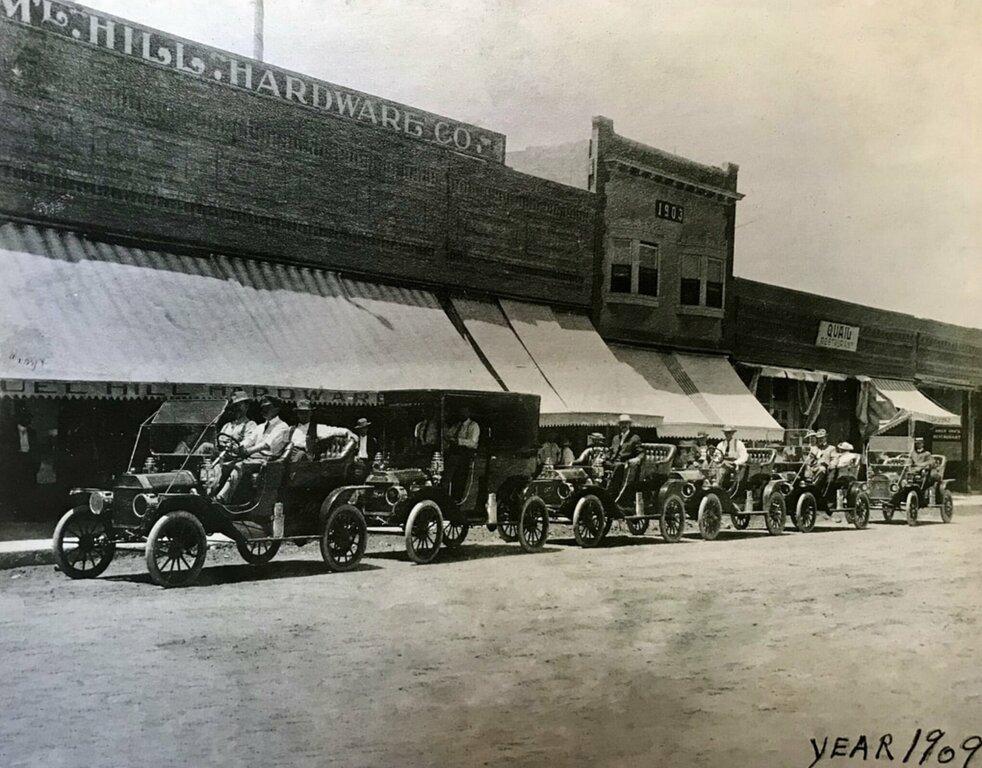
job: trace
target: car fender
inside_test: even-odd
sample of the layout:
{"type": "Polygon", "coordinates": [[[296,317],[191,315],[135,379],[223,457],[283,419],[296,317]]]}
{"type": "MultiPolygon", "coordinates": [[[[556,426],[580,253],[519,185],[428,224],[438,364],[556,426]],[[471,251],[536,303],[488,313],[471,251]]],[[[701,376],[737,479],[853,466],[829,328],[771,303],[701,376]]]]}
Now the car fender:
{"type": "Polygon", "coordinates": [[[786,497],[791,497],[793,488],[792,484],[783,478],[775,478],[768,481],[764,487],[762,497],[762,504],[765,509],[772,494],[776,491],[780,492],[786,497]]]}
{"type": "Polygon", "coordinates": [[[321,528],[326,521],[327,517],[335,507],[345,503],[349,503],[352,496],[359,491],[370,490],[372,486],[362,485],[355,485],[351,486],[342,486],[330,492],[321,504],[320,510],[318,514],[318,520],[321,528]]]}
{"type": "Polygon", "coordinates": [[[611,505],[611,500],[605,488],[595,484],[587,484],[575,489],[568,498],[566,498],[558,511],[560,516],[572,518],[577,503],[584,497],[588,495],[593,495],[599,498],[604,507],[605,511],[610,511],[611,505]]]}
{"type": "Polygon", "coordinates": [[[456,523],[466,522],[467,517],[450,498],[442,486],[425,486],[410,494],[405,500],[395,505],[392,521],[399,525],[405,524],[412,509],[419,503],[423,501],[432,501],[436,503],[445,521],[456,523]]]}

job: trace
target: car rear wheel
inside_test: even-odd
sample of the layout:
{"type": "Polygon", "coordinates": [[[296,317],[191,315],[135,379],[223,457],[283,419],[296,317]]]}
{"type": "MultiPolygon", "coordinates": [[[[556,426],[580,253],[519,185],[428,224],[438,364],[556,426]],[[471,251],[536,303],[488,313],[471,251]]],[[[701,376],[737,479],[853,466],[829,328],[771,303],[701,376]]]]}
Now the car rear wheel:
{"type": "Polygon", "coordinates": [[[648,519],[634,519],[626,521],[629,532],[635,536],[640,536],[647,532],[650,522],[648,519]]]}
{"type": "Polygon", "coordinates": [[[349,571],[355,568],[363,557],[367,544],[367,526],[360,508],[350,504],[341,504],[332,510],[325,521],[324,531],[320,540],[321,557],[331,570],[337,572],[349,571]]]}
{"type": "Polygon", "coordinates": [[[609,529],[605,512],[602,501],[596,495],[588,494],[578,500],[575,507],[573,517],[573,530],[575,539],[581,547],[590,548],[599,545],[609,529]]]}
{"type": "Polygon", "coordinates": [[[772,535],[780,535],[784,533],[787,518],[786,501],[783,493],[774,490],[770,495],[767,501],[767,506],[764,517],[767,530],[772,535]]]}
{"type": "Polygon", "coordinates": [[[946,489],[942,491],[941,500],[941,520],[945,523],[950,523],[953,518],[954,507],[952,492],[946,489]]]}
{"type": "Polygon", "coordinates": [[[240,556],[251,565],[260,566],[269,563],[277,554],[281,545],[281,541],[246,541],[235,543],[240,556]]]}
{"type": "Polygon", "coordinates": [[[812,493],[806,491],[799,496],[795,506],[795,513],[793,519],[796,529],[800,532],[807,533],[812,531],[815,526],[817,515],[817,501],[812,493]]]}
{"type": "Polygon", "coordinates": [[[518,532],[520,546],[526,552],[537,552],[542,550],[547,540],[549,527],[548,510],[543,500],[537,496],[530,496],[523,504],[518,532]]]}
{"type": "Polygon", "coordinates": [[[716,539],[721,527],[723,512],[722,504],[717,495],[713,493],[709,493],[701,500],[698,513],[698,524],[700,532],[704,540],[711,541],[716,539]]]}
{"type": "Polygon", "coordinates": [[[54,557],[60,570],[72,579],[95,578],[107,569],[115,555],[115,543],[112,538],[112,531],[108,522],[93,514],[86,506],[79,506],[68,511],[59,521],[54,531],[52,543],[54,557]]]}
{"type": "Polygon", "coordinates": [[[467,521],[455,522],[447,521],[444,527],[443,546],[451,549],[459,547],[463,543],[467,536],[469,531],[469,524],[467,521]]]}
{"type": "Polygon", "coordinates": [[[659,518],[659,527],[662,538],[669,543],[678,543],[685,531],[686,515],[685,504],[681,495],[677,493],[670,493],[664,500],[659,518]]]}
{"type": "Polygon", "coordinates": [[[916,491],[912,490],[907,494],[904,508],[905,512],[906,521],[909,526],[913,526],[917,523],[919,507],[919,501],[916,491]]]}
{"type": "Polygon", "coordinates": [[[441,511],[437,503],[431,500],[425,500],[416,504],[410,512],[405,529],[405,541],[407,554],[414,563],[425,564],[432,562],[438,554],[443,539],[444,523],[441,511]]]}
{"type": "Polygon", "coordinates": [[[868,526],[870,513],[870,500],[866,493],[860,492],[857,496],[854,510],[852,514],[852,522],[856,529],[862,530],[868,526]]]}
{"type": "Polygon", "coordinates": [[[743,514],[731,514],[730,517],[731,522],[734,528],[738,530],[744,530],[748,528],[750,521],[750,516],[743,514]]]}
{"type": "Polygon", "coordinates": [[[146,560],[148,571],[154,583],[165,588],[188,586],[196,580],[204,566],[207,554],[207,537],[201,522],[193,515],[185,511],[165,513],[152,527],[146,543],[146,560]]]}
{"type": "Polygon", "coordinates": [[[516,523],[508,522],[499,522],[498,527],[498,535],[505,543],[515,543],[518,539],[518,527],[516,523]]]}

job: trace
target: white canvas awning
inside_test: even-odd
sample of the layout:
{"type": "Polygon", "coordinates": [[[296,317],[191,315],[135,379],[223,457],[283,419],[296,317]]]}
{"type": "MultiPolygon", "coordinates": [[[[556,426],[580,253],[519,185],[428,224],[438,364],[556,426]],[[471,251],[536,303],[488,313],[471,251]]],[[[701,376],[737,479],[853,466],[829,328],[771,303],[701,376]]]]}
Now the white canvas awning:
{"type": "Polygon", "coordinates": [[[544,413],[540,422],[546,426],[579,425],[614,425],[621,413],[630,414],[638,426],[659,426],[666,415],[666,401],[632,368],[617,359],[600,336],[587,316],[579,313],[555,310],[548,306],[502,299],[500,306],[511,328],[546,380],[564,405],[564,412],[544,413]]]}
{"type": "Polygon", "coordinates": [[[352,391],[379,391],[426,388],[495,391],[502,389],[444,311],[437,297],[427,291],[346,279],[330,271],[223,256],[190,256],[93,241],[74,233],[9,223],[0,225],[0,379],[93,382],[179,382],[193,384],[236,384],[352,391]]]}
{"type": "Polygon", "coordinates": [[[513,331],[506,317],[496,302],[454,297],[451,301],[452,305],[472,338],[509,391],[540,395],[540,414],[562,414],[568,412],[569,408],[550,383],[520,340],[513,331]]]}
{"type": "Polygon", "coordinates": [[[845,381],[848,377],[842,374],[819,370],[814,370],[786,367],[762,365],[747,363],[747,367],[758,368],[761,376],[772,378],[778,378],[816,383],[823,381],[845,381]]]}
{"type": "Polygon", "coordinates": [[[881,425],[880,430],[889,429],[900,421],[911,418],[916,421],[920,421],[936,425],[957,426],[961,425],[961,418],[940,406],[919,391],[914,383],[902,380],[871,378],[878,394],[892,405],[896,412],[889,422],[881,425]]]}
{"type": "MultiPolygon", "coordinates": [[[[688,396],[703,416],[703,424],[712,437],[722,436],[721,427],[730,424],[738,430],[738,437],[756,440],[783,440],[784,430],[749,390],[729,362],[720,355],[684,353],[662,353],[666,365],[684,393],[688,396]]],[[[687,437],[694,433],[693,425],[680,424],[675,427],[667,426],[660,431],[668,436],[687,437]]]]}

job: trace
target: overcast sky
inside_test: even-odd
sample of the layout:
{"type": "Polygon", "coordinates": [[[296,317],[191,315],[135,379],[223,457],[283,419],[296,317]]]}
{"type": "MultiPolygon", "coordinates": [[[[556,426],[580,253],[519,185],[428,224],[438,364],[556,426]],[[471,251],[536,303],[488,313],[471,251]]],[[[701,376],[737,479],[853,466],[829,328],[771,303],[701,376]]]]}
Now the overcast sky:
{"type": "MultiPolygon", "coordinates": [[[[843,3],[820,0],[575,0],[266,0],[266,61],[503,132],[510,150],[587,138],[593,114],[612,117],[617,133],[709,164],[738,163],[744,200],[737,206],[736,271],[739,275],[946,321],[982,327],[982,4],[979,0],[851,0],[843,3]]],[[[248,56],[252,49],[252,0],[90,0],[87,5],[248,56]]]]}

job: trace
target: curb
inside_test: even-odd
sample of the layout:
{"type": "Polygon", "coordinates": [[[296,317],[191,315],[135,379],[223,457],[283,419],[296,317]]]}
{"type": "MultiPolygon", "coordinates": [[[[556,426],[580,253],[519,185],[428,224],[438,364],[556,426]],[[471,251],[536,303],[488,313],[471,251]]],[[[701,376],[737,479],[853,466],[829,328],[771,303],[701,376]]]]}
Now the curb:
{"type": "MultiPolygon", "coordinates": [[[[0,551],[0,571],[17,568],[50,565],[55,565],[54,554],[50,546],[44,548],[16,551],[0,551]]],[[[142,544],[123,544],[117,546],[114,559],[125,557],[143,557],[145,550],[142,544]]],[[[208,549],[213,550],[234,547],[234,542],[223,537],[208,540],[208,549]]]]}

